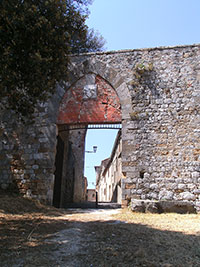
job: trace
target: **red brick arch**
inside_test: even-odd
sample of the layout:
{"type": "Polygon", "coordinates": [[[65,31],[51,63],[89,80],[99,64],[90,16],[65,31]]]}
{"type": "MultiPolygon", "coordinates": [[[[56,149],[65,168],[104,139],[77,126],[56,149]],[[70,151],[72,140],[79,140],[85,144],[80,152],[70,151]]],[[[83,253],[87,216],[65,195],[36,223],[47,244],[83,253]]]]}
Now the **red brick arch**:
{"type": "Polygon", "coordinates": [[[120,123],[121,121],[121,108],[119,98],[116,92],[110,84],[98,75],[94,74],[86,74],[67,90],[60,104],[57,122],[57,124],[81,124],[120,123]]]}

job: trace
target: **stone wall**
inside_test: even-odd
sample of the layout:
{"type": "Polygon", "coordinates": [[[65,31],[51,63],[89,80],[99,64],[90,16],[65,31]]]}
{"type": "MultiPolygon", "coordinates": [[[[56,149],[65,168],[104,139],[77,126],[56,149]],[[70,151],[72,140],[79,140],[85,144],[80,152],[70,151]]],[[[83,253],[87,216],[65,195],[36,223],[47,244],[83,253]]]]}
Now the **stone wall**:
{"type": "MultiPolygon", "coordinates": [[[[123,191],[122,196],[124,205],[132,198],[142,199],[179,200],[188,200],[195,204],[198,210],[200,206],[200,113],[199,115],[200,107],[200,45],[188,46],[166,48],[158,48],[139,50],[92,54],[90,56],[90,61],[97,61],[105,63],[107,70],[112,68],[107,75],[107,79],[114,81],[112,84],[116,89],[120,87],[128,87],[131,98],[131,109],[126,108],[126,113],[122,113],[122,135],[123,145],[122,149],[123,191]],[[112,74],[116,76],[120,73],[122,81],[115,82],[111,77],[112,74]]],[[[85,61],[87,57],[83,56],[78,58],[78,62],[85,61]]],[[[105,74],[105,69],[98,71],[105,74]]],[[[124,98],[121,105],[127,102],[124,98]]]]}
{"type": "Polygon", "coordinates": [[[0,178],[1,188],[6,189],[17,189],[24,195],[51,203],[52,199],[54,180],[54,168],[51,167],[54,166],[56,135],[56,125],[50,124],[37,123],[34,125],[26,125],[25,127],[21,124],[17,122],[16,118],[8,115],[8,113],[4,113],[2,117],[3,117],[1,124],[1,142],[0,159],[1,157],[0,166],[0,178]]]}
{"type": "Polygon", "coordinates": [[[60,101],[64,93],[64,88],[58,87],[54,96],[47,103],[39,105],[35,113],[35,123],[33,124],[23,123],[19,122],[15,114],[6,110],[1,111],[0,116],[0,185],[2,189],[13,190],[19,191],[23,195],[27,197],[34,198],[46,203],[52,204],[54,183],[55,161],[57,138],[58,131],[56,123],[57,113],[60,101]]]}
{"type": "Polygon", "coordinates": [[[97,75],[106,81],[116,91],[121,105],[122,125],[122,170],[123,174],[122,185],[122,200],[125,205],[132,198],[142,199],[179,200],[188,200],[195,204],[198,210],[200,206],[200,116],[199,112],[200,108],[200,45],[159,48],[87,54],[72,57],[71,71],[69,77],[69,81],[58,88],[55,94],[49,102],[38,107],[35,124],[27,126],[19,125],[16,121],[14,115],[5,111],[1,112],[0,145],[0,182],[2,189],[17,183],[17,188],[24,194],[50,203],[53,195],[55,151],[56,145],[57,118],[60,103],[66,91],[79,80],[86,75],[91,74],[97,75]]]}
{"type": "Polygon", "coordinates": [[[85,142],[86,130],[78,129],[80,130],[71,130],[70,132],[70,136],[69,140],[71,144],[75,160],[74,165],[74,174],[75,178],[74,185],[74,193],[73,202],[81,202],[85,200],[85,183],[84,170],[85,150],[85,142]]]}

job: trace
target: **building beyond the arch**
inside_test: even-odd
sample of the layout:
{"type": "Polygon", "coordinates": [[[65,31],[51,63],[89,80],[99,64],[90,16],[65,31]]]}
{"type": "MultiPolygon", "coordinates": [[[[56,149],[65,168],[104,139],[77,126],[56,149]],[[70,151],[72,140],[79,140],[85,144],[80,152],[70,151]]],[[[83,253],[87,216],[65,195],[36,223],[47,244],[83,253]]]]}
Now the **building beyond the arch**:
{"type": "Polygon", "coordinates": [[[122,166],[121,157],[122,147],[121,130],[119,130],[112,150],[110,157],[106,159],[102,160],[101,165],[99,166],[95,166],[96,178],[96,190],[98,194],[98,201],[101,202],[111,202],[121,204],[122,202],[122,190],[121,186],[122,180],[122,166]]]}
{"type": "MultiPolygon", "coordinates": [[[[71,130],[72,114],[68,113],[67,117],[60,113],[63,98],[70,89],[85,76],[89,78],[84,86],[86,95],[93,98],[97,92],[91,80],[98,76],[115,92],[119,99],[122,128],[122,177],[121,181],[122,193],[122,204],[127,205],[131,198],[136,199],[142,199],[188,201],[194,204],[196,208],[200,210],[200,57],[200,45],[190,45],[186,46],[167,47],[110,52],[95,53],[72,56],[71,69],[68,83],[58,86],[55,93],[47,103],[39,106],[36,112],[36,120],[34,125],[23,126],[17,122],[14,114],[5,110],[0,113],[0,184],[2,189],[18,190],[25,196],[38,199],[51,204],[53,200],[56,166],[60,165],[62,179],[58,183],[57,193],[59,203],[73,200],[76,194],[77,202],[81,200],[80,183],[77,190],[73,180],[76,175],[77,159],[80,163],[84,158],[84,140],[85,130],[83,126],[87,125],[89,118],[86,113],[87,121],[81,121],[82,112],[79,112],[78,122],[81,126],[79,130],[71,130]],[[60,145],[58,157],[63,158],[61,163],[59,159],[56,164],[56,148],[60,145]],[[66,173],[71,177],[66,183],[65,178],[66,173]],[[72,131],[76,132],[76,136],[71,135],[72,131]],[[61,140],[57,141],[60,135],[61,140]]],[[[112,116],[117,109],[110,98],[105,101],[106,111],[109,107],[111,111],[107,116],[112,116]]],[[[72,98],[72,102],[68,101],[68,106],[75,104],[72,98]]],[[[92,115],[94,118],[95,110],[94,108],[92,115]]],[[[80,170],[79,174],[80,180],[82,174],[80,170]]],[[[77,117],[74,122],[77,125],[77,117]]],[[[81,99],[83,105],[85,100],[81,99]]]]}

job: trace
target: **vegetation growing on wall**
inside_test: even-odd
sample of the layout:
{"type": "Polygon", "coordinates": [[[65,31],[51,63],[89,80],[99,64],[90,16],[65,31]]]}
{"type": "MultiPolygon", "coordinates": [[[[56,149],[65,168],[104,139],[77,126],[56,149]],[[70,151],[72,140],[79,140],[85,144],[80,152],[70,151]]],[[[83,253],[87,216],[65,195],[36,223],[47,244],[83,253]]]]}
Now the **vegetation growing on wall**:
{"type": "MultiPolygon", "coordinates": [[[[141,101],[144,101],[143,95],[144,91],[144,88],[147,82],[150,78],[150,74],[154,73],[153,72],[153,64],[151,63],[140,62],[135,65],[134,66],[132,70],[133,74],[133,79],[130,81],[129,81],[128,85],[132,87],[132,96],[136,101],[136,98],[138,102],[139,97],[140,98],[142,98],[141,101]]],[[[129,114],[132,121],[136,121],[140,118],[142,117],[143,119],[148,118],[148,114],[146,111],[144,114],[144,110],[139,111],[134,110],[135,106],[134,103],[132,107],[133,111],[130,113],[129,114]]]]}

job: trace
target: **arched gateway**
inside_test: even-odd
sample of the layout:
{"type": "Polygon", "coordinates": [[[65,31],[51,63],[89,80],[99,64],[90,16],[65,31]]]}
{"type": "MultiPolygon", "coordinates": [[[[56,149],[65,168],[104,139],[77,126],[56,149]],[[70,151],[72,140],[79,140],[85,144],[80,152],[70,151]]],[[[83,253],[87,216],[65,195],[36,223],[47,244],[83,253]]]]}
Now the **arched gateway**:
{"type": "MultiPolygon", "coordinates": [[[[114,76],[109,78],[109,82],[99,75],[99,70],[94,73],[94,68],[92,62],[86,61],[83,66],[87,65],[87,72],[80,77],[77,77],[77,81],[72,84],[66,91],[60,103],[57,120],[58,132],[57,145],[55,178],[53,204],[58,207],[66,207],[68,203],[77,202],[81,202],[85,200],[84,191],[84,164],[85,142],[85,137],[88,124],[117,124],[122,122],[121,103],[123,99],[118,98],[118,94],[122,96],[124,92],[116,91],[112,86],[114,76]]],[[[99,62],[95,63],[105,70],[105,66],[99,62]]],[[[107,70],[107,72],[114,73],[114,70],[107,70]]],[[[127,90],[124,87],[123,90],[127,90]]],[[[79,72],[81,72],[79,67],[79,72]]]]}
{"type": "Polygon", "coordinates": [[[68,81],[57,87],[55,93],[47,103],[39,105],[35,114],[36,119],[34,124],[24,125],[18,123],[14,114],[5,110],[0,110],[0,188],[5,189],[17,189],[25,196],[37,199],[43,202],[52,204],[53,198],[56,206],[62,206],[67,201],[80,201],[82,197],[81,187],[79,181],[83,175],[82,171],[85,135],[87,123],[107,123],[122,122],[122,204],[127,204],[130,199],[160,201],[179,201],[188,202],[200,210],[200,146],[200,125],[199,121],[200,99],[200,69],[199,65],[200,51],[200,45],[195,45],[96,53],[72,56],[68,81]],[[62,179],[67,175],[71,179],[62,179]],[[60,181],[57,177],[61,177],[60,181]]]}

